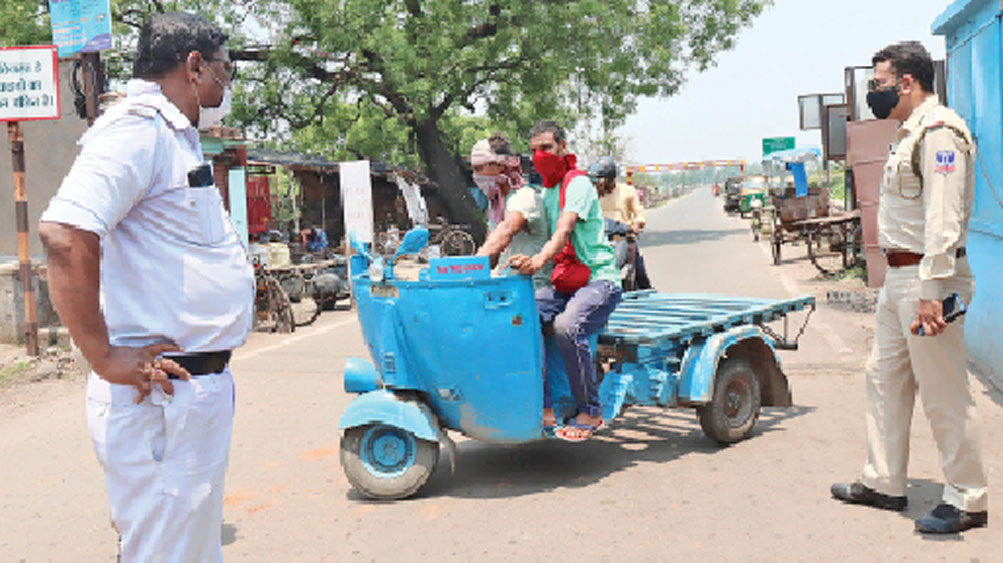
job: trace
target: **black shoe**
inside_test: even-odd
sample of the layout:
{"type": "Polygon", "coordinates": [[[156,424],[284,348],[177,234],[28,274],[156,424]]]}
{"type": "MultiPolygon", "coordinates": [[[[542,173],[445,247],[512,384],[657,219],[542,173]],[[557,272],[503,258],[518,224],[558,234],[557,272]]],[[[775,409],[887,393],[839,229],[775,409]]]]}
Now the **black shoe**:
{"type": "Polygon", "coordinates": [[[915,521],[916,531],[923,533],[944,534],[958,533],[974,527],[983,527],[987,525],[988,518],[987,511],[975,512],[964,511],[946,503],[941,503],[928,515],[915,521]]]}
{"type": "Polygon", "coordinates": [[[858,481],[850,484],[836,483],[831,486],[831,493],[834,498],[848,503],[869,505],[880,509],[896,511],[903,511],[907,506],[907,496],[891,496],[880,493],[864,485],[858,481]]]}

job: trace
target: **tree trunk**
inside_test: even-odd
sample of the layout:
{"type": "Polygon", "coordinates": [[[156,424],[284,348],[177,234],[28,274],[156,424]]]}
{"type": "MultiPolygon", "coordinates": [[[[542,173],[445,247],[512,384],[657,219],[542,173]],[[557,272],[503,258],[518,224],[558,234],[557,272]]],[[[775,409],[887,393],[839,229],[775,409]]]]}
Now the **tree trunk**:
{"type": "Polygon", "coordinates": [[[483,218],[476,212],[477,207],[469,193],[466,180],[453,155],[447,148],[436,120],[427,119],[413,125],[417,141],[419,154],[427,169],[430,180],[436,183],[451,216],[451,222],[470,225],[471,233],[478,245],[483,243],[486,235],[486,225],[483,218]]]}

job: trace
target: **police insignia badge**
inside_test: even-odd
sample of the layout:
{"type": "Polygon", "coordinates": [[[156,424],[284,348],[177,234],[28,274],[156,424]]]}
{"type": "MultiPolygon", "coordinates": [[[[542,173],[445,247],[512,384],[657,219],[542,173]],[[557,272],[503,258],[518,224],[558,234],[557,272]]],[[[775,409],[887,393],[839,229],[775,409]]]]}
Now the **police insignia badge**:
{"type": "Polygon", "coordinates": [[[936,151],[936,157],[935,172],[945,174],[947,174],[955,171],[955,152],[951,150],[936,151]]]}

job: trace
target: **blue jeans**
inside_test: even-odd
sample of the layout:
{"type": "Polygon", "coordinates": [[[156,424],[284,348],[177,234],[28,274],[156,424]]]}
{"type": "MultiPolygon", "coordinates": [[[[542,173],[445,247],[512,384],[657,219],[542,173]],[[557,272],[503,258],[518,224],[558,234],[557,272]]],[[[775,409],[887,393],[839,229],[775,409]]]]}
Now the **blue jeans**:
{"type": "MultiPolygon", "coordinates": [[[[542,325],[553,324],[557,344],[563,358],[569,385],[578,407],[579,413],[597,417],[601,416],[602,410],[599,398],[595,366],[587,337],[601,330],[621,299],[621,289],[618,284],[602,280],[589,282],[573,294],[560,293],[551,287],[538,290],[535,295],[542,325]]],[[[549,393],[545,393],[544,406],[551,409],[549,393]]]]}

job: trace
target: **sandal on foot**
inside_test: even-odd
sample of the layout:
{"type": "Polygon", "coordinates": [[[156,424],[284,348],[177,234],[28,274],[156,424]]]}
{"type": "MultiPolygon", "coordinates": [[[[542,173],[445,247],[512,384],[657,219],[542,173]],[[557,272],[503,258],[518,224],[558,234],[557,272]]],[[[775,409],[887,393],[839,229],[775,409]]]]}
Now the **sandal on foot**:
{"type": "Polygon", "coordinates": [[[556,429],[554,433],[556,438],[569,442],[578,443],[586,441],[591,438],[593,433],[604,427],[604,421],[600,420],[598,424],[594,426],[587,424],[580,424],[573,418],[567,421],[564,426],[556,429]]]}
{"type": "Polygon", "coordinates": [[[553,438],[557,425],[556,415],[548,416],[544,415],[542,421],[542,431],[545,437],[553,438]]]}

